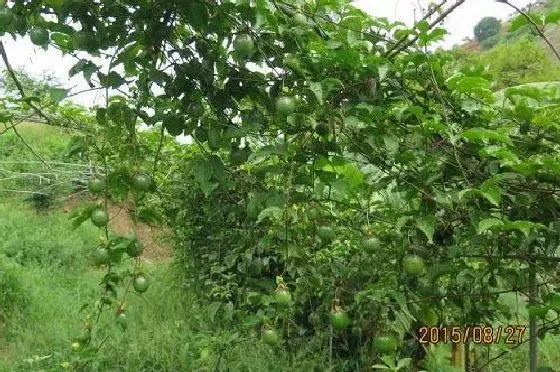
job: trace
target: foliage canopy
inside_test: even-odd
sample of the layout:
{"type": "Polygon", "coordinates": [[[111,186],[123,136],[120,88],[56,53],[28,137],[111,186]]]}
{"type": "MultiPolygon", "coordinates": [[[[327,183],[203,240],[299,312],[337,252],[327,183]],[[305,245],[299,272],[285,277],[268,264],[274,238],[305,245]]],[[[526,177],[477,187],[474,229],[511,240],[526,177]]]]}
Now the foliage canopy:
{"type": "MultiPolygon", "coordinates": [[[[134,202],[133,214],[163,218],[175,231],[178,253],[191,285],[215,304],[216,313],[240,324],[247,333],[261,331],[271,343],[280,342],[293,352],[302,338],[313,336],[326,341],[330,313],[344,314],[331,350],[341,370],[354,368],[353,359],[368,367],[380,354],[398,349],[401,357],[414,355],[416,332],[424,313],[434,314],[441,324],[481,324],[515,316],[498,295],[504,291],[526,293],[533,266],[527,262],[539,258],[538,272],[543,281],[555,283],[557,276],[554,259],[560,239],[558,150],[560,144],[559,101],[530,86],[506,91],[509,107],[497,107],[485,72],[475,69],[452,70],[447,52],[424,53],[423,48],[445,36],[445,30],[423,21],[411,29],[363,14],[346,0],[293,1],[58,1],[8,2],[14,20],[2,13],[4,32],[23,35],[40,26],[49,31],[50,46],[79,56],[69,75],[82,74],[90,84],[115,93],[94,114],[82,117],[87,127],[73,142],[71,150],[82,152],[103,169],[107,191],[103,198],[134,202]],[[182,133],[193,137],[194,146],[175,146],[164,143],[165,129],[170,136],[182,133]],[[138,133],[139,123],[161,130],[161,143],[138,133]],[[139,187],[134,180],[149,172],[155,183],[139,187]],[[363,243],[374,236],[378,241],[363,248],[363,243]],[[108,57],[109,64],[101,64],[95,57],[108,57]]],[[[106,228],[106,246],[115,265],[128,257],[137,261],[142,248],[136,237],[112,236],[106,228]]],[[[128,276],[109,269],[103,280],[106,290],[120,286],[128,276]]],[[[499,32],[499,21],[489,19],[477,26],[482,39],[499,32]]],[[[73,215],[76,226],[89,219],[98,206],[94,205],[73,215]]],[[[110,305],[120,322],[125,318],[123,300],[110,305]]],[[[548,307],[553,284],[542,291],[538,301],[548,307]]],[[[67,125],[74,120],[54,111],[50,120],[67,125]]],[[[10,122],[14,110],[5,110],[1,120],[10,122]]],[[[34,104],[25,96],[17,102],[23,107],[34,104]]]]}

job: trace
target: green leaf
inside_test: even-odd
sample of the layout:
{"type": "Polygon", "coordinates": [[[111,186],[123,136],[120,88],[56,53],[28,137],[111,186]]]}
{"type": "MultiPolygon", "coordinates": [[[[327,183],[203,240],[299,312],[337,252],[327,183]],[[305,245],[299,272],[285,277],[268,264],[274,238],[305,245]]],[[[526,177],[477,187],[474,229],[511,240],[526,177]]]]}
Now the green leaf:
{"type": "Polygon", "coordinates": [[[421,33],[425,33],[429,31],[430,27],[428,22],[427,20],[423,20],[417,23],[416,27],[421,33]]]}
{"type": "Polygon", "coordinates": [[[452,84],[450,80],[450,86],[457,91],[461,93],[469,93],[474,92],[481,88],[485,89],[489,89],[491,86],[491,81],[485,79],[481,77],[471,76],[466,77],[462,77],[456,80],[452,80],[452,84]]]}
{"type": "Polygon", "coordinates": [[[210,164],[207,159],[201,158],[197,158],[192,161],[192,172],[194,176],[199,182],[211,180],[210,179],[212,176],[212,168],[210,164]]]}
{"type": "Polygon", "coordinates": [[[502,192],[500,188],[496,187],[486,187],[486,188],[479,190],[479,193],[492,204],[497,207],[499,207],[501,202],[501,198],[502,192]]]}
{"type": "Polygon", "coordinates": [[[283,217],[283,209],[278,207],[269,207],[265,209],[259,214],[257,221],[257,224],[264,220],[264,219],[268,218],[272,220],[281,221],[283,217]]]}
{"type": "Polygon", "coordinates": [[[50,97],[55,103],[59,103],[61,101],[65,98],[69,91],[68,89],[58,88],[54,87],[50,87],[49,86],[48,91],[50,97]]]}
{"type": "Polygon", "coordinates": [[[435,231],[435,227],[437,220],[435,216],[425,216],[418,219],[417,220],[415,225],[418,229],[422,231],[428,239],[429,243],[433,243],[433,236],[435,231]]]}
{"type": "Polygon", "coordinates": [[[526,17],[522,15],[518,15],[511,21],[510,25],[509,32],[513,32],[512,33],[516,31],[522,27],[528,24],[528,21],[526,17]]]}
{"type": "Polygon", "coordinates": [[[66,34],[58,32],[52,32],[50,35],[51,40],[57,45],[64,51],[70,51],[72,48],[72,37],[66,34]]]}
{"type": "Polygon", "coordinates": [[[89,204],[87,205],[86,205],[81,208],[73,210],[69,217],[71,221],[73,231],[74,230],[78,228],[78,227],[90,218],[91,214],[92,211],[96,208],[96,204],[89,204]]]}
{"type": "Polygon", "coordinates": [[[527,237],[528,237],[532,229],[546,229],[546,226],[542,225],[543,224],[536,223],[529,221],[514,221],[512,222],[507,222],[505,225],[506,228],[512,230],[510,229],[515,229],[520,231],[527,237]]]}
{"type": "Polygon", "coordinates": [[[462,133],[462,137],[463,137],[469,140],[480,140],[485,141],[490,140],[494,140],[505,143],[512,146],[512,141],[510,137],[506,135],[493,130],[491,130],[484,128],[476,127],[478,128],[472,128],[467,130],[462,133]]]}
{"type": "Polygon", "coordinates": [[[324,102],[332,92],[343,88],[343,83],[339,79],[333,78],[327,78],[320,82],[315,82],[309,81],[310,88],[315,95],[320,104],[323,104],[324,102]]]}
{"type": "Polygon", "coordinates": [[[399,145],[400,141],[399,137],[392,133],[388,134],[384,134],[383,139],[388,154],[393,155],[397,153],[399,149],[399,145]]]}
{"type": "Polygon", "coordinates": [[[393,368],[384,365],[378,364],[374,364],[376,365],[372,365],[371,368],[375,369],[379,369],[388,370],[393,368]]]}
{"type": "Polygon", "coordinates": [[[341,80],[334,78],[325,78],[321,83],[323,89],[323,93],[325,96],[329,96],[332,92],[343,88],[344,86],[341,80]]]}
{"type": "Polygon", "coordinates": [[[545,19],[545,24],[556,23],[559,21],[560,21],[560,9],[556,9],[546,14],[545,19]]]}
{"type": "Polygon", "coordinates": [[[323,90],[322,86],[320,82],[309,82],[309,84],[310,88],[315,95],[317,99],[321,104],[324,102],[323,97],[323,90]]]}
{"type": "Polygon", "coordinates": [[[209,196],[219,185],[218,183],[210,182],[206,180],[199,182],[201,189],[206,196],[209,196]]]}
{"type": "Polygon", "coordinates": [[[397,364],[397,369],[399,370],[405,367],[408,367],[412,361],[412,359],[410,358],[402,358],[404,359],[400,359],[397,364]]]}
{"type": "Polygon", "coordinates": [[[505,223],[501,220],[496,218],[488,218],[480,221],[478,227],[477,234],[481,234],[486,231],[493,227],[499,226],[503,226],[504,224],[505,223]]]}

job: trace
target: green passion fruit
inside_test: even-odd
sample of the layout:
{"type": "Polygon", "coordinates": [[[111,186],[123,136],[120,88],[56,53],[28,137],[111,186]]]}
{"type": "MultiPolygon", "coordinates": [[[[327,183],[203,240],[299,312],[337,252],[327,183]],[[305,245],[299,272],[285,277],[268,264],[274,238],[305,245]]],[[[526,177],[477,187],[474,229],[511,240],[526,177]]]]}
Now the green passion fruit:
{"type": "Polygon", "coordinates": [[[295,25],[300,26],[306,26],[307,24],[307,18],[304,14],[300,13],[296,13],[293,17],[292,20],[295,25]]]}
{"type": "Polygon", "coordinates": [[[277,98],[276,102],[276,106],[277,112],[281,115],[286,116],[292,114],[295,110],[295,105],[294,100],[290,97],[285,96],[277,98]]]}
{"type": "Polygon", "coordinates": [[[109,220],[109,216],[107,212],[105,210],[97,208],[98,209],[93,210],[90,217],[92,222],[95,226],[101,227],[105,227],[107,224],[109,220]]]}
{"type": "Polygon", "coordinates": [[[267,344],[271,346],[277,345],[279,341],[279,337],[277,332],[273,329],[264,329],[262,333],[262,340],[267,344]]]}
{"type": "Polygon", "coordinates": [[[380,353],[383,354],[387,354],[396,351],[398,344],[397,346],[397,341],[393,336],[389,335],[379,335],[374,339],[373,344],[374,348],[380,353]]]}
{"type": "Polygon", "coordinates": [[[199,102],[195,102],[190,105],[189,110],[189,111],[193,118],[198,118],[204,115],[205,111],[205,109],[203,105],[199,102]]]}
{"type": "Polygon", "coordinates": [[[46,45],[49,41],[49,32],[44,28],[40,26],[37,26],[33,27],[29,34],[31,42],[36,45],[41,46],[42,46],[46,45]]]}
{"type": "Polygon", "coordinates": [[[116,317],[116,322],[122,329],[126,329],[128,324],[127,323],[127,316],[125,312],[120,312],[116,317]]]}
{"type": "Polygon", "coordinates": [[[102,247],[100,247],[96,249],[94,257],[94,260],[97,265],[106,265],[110,263],[111,261],[110,255],[110,251],[106,248],[102,247]]]}
{"type": "Polygon", "coordinates": [[[406,274],[413,276],[420,276],[424,274],[425,270],[425,265],[423,259],[417,255],[409,255],[404,258],[403,263],[403,267],[406,274]]]}
{"type": "Polygon", "coordinates": [[[362,244],[362,249],[367,252],[371,253],[377,250],[380,246],[380,242],[378,238],[374,237],[367,237],[363,239],[362,244]]]}
{"type": "Polygon", "coordinates": [[[151,188],[152,181],[151,177],[148,174],[142,173],[135,175],[134,182],[134,186],[136,190],[141,191],[147,191],[151,188]]]}
{"type": "Polygon", "coordinates": [[[239,148],[235,147],[237,148],[233,148],[230,150],[229,159],[231,164],[234,165],[240,165],[244,163],[247,159],[247,152],[243,149],[239,148]]]}
{"type": "Polygon", "coordinates": [[[136,240],[130,243],[126,249],[126,253],[131,257],[137,257],[143,253],[144,247],[140,241],[136,240]]]}
{"type": "Polygon", "coordinates": [[[245,58],[249,57],[253,54],[254,50],[254,43],[251,37],[247,34],[242,34],[235,38],[233,45],[234,49],[239,56],[245,58]]]}
{"type": "Polygon", "coordinates": [[[96,178],[92,179],[91,178],[88,182],[88,190],[92,193],[96,194],[102,192],[104,189],[104,184],[103,180],[96,178]]]}
{"type": "Polygon", "coordinates": [[[317,229],[317,236],[324,242],[330,242],[334,240],[336,236],[336,235],[333,229],[329,226],[319,226],[317,229]]]}
{"type": "Polygon", "coordinates": [[[292,299],[290,292],[289,292],[285,289],[280,289],[275,291],[274,296],[275,302],[280,305],[285,306],[290,304],[292,299]]]}
{"type": "Polygon", "coordinates": [[[147,291],[149,286],[149,282],[147,277],[143,274],[140,274],[136,275],[133,282],[133,286],[134,290],[138,293],[143,293],[147,291]]]}
{"type": "Polygon", "coordinates": [[[431,327],[437,326],[439,321],[438,315],[437,314],[434,310],[429,308],[424,308],[420,313],[418,317],[424,326],[431,327]]]}
{"type": "Polygon", "coordinates": [[[330,315],[330,321],[333,328],[337,331],[341,331],[345,329],[346,329],[349,324],[349,318],[347,314],[343,311],[341,310],[333,310],[330,315]]]}

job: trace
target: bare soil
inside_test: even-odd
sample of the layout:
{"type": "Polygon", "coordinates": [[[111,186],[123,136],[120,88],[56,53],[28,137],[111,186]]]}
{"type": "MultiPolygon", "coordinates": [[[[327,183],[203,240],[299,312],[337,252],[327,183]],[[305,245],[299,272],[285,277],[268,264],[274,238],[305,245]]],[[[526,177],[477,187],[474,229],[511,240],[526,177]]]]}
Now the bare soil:
{"type": "MultiPolygon", "coordinates": [[[[170,258],[174,255],[168,241],[171,235],[169,231],[163,228],[155,226],[151,226],[142,222],[138,222],[136,232],[144,246],[143,258],[151,260],[165,260],[170,258]]],[[[127,204],[114,204],[109,206],[108,212],[111,217],[109,224],[109,229],[120,235],[130,235],[134,230],[134,224],[127,204]]],[[[68,213],[74,209],[79,204],[85,200],[82,198],[70,198],[63,203],[63,212],[68,213]]]]}

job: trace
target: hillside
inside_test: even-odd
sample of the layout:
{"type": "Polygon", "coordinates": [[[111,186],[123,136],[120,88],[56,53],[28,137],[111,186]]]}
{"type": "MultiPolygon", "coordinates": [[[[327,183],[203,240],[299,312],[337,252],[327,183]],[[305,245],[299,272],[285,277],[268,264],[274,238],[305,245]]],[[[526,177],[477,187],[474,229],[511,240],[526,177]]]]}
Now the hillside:
{"type": "MultiPolygon", "coordinates": [[[[490,37],[485,46],[473,39],[466,40],[464,44],[455,46],[452,52],[455,60],[455,67],[459,69],[485,69],[494,82],[493,89],[497,90],[521,84],[540,82],[560,81],[560,63],[551,49],[543,39],[527,25],[519,25],[519,23],[525,22],[523,17],[513,13],[511,18],[502,23],[500,32],[497,38],[490,37]]],[[[542,14],[549,14],[555,12],[560,12],[560,2],[555,0],[547,2],[540,2],[524,9],[537,20],[542,14]]],[[[560,27],[557,23],[546,24],[545,35],[556,50],[560,51],[560,27]]]]}

